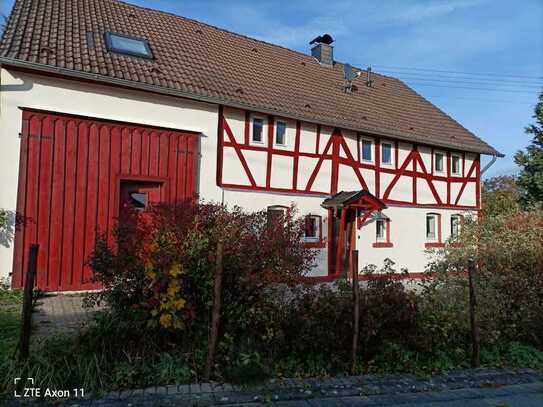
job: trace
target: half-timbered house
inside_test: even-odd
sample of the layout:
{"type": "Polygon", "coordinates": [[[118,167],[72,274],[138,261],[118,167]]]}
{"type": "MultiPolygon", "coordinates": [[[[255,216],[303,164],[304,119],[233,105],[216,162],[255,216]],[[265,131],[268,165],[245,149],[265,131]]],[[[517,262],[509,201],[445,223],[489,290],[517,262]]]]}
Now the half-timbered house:
{"type": "Polygon", "coordinates": [[[312,276],[326,281],[336,278],[348,268],[349,251],[359,250],[360,267],[390,258],[415,276],[424,270],[427,260],[424,249],[440,246],[460,229],[462,217],[480,209],[481,154],[500,156],[498,152],[397,79],[343,65],[334,59],[332,40],[328,35],[316,38],[308,55],[178,16],[113,0],[16,0],[0,45],[1,80],[0,103],[0,207],[19,213],[26,221],[16,230],[14,243],[0,247],[0,274],[11,274],[13,287],[21,287],[30,244],[39,243],[37,285],[49,291],[96,289],[85,261],[93,248],[96,230],[109,233],[126,203],[144,208],[158,202],[173,202],[194,196],[252,210],[282,211],[294,202],[306,220],[305,244],[319,252],[312,276]]]}

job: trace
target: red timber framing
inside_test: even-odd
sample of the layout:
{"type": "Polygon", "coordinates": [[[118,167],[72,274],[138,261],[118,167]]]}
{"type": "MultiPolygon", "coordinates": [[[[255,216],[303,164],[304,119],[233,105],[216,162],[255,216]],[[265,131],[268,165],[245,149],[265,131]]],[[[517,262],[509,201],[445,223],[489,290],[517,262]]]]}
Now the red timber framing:
{"type": "MultiPolygon", "coordinates": [[[[445,163],[447,170],[442,174],[434,174],[434,149],[430,146],[425,146],[429,151],[430,156],[429,165],[425,164],[420,152],[421,145],[413,144],[404,159],[400,158],[400,142],[391,140],[393,153],[392,165],[381,165],[381,138],[367,134],[356,134],[354,142],[357,151],[352,151],[341,129],[334,129],[326,142],[320,125],[315,126],[315,147],[302,151],[302,127],[307,123],[292,121],[295,125],[294,136],[290,143],[294,147],[290,149],[275,146],[273,142],[276,118],[272,116],[267,117],[267,133],[262,136],[268,142],[264,145],[255,145],[250,142],[251,112],[244,112],[243,134],[235,137],[222,106],[219,107],[217,170],[216,177],[218,186],[229,189],[261,191],[306,195],[330,196],[345,188],[341,186],[341,169],[350,167],[360,189],[372,192],[375,196],[386,204],[392,205],[437,208],[478,209],[480,205],[480,166],[479,157],[476,153],[470,167],[466,168],[465,152],[456,151],[462,158],[461,175],[452,175],[450,169],[451,151],[446,152],[445,163]],[[278,187],[273,185],[274,157],[292,157],[292,181],[289,187],[278,187]],[[224,150],[229,147],[235,153],[243,172],[242,177],[246,179],[245,183],[225,181],[225,172],[229,170],[224,161],[224,150]],[[260,152],[265,163],[265,173],[262,178],[265,182],[257,183],[258,178],[249,165],[248,152],[260,152]],[[374,139],[374,163],[361,162],[360,156],[361,139],[367,137],[374,139]],[[400,200],[392,198],[394,189],[401,179],[410,178],[411,194],[400,200]],[[475,183],[475,205],[462,204],[462,198],[469,183],[475,183]],[[423,202],[417,191],[427,186],[434,201],[423,202]],[[318,184],[316,179],[321,176],[325,167],[330,171],[326,188],[322,187],[322,178],[318,184]],[[435,182],[445,183],[446,192],[440,197],[435,182]],[[302,159],[311,159],[312,165],[301,165],[302,159]],[[370,176],[364,175],[363,170],[372,170],[375,176],[370,176]],[[452,184],[456,184],[458,193],[453,197],[452,184]],[[391,174],[393,179],[388,183],[384,182],[386,175],[389,180],[391,174]],[[368,180],[375,181],[369,190],[368,180]]],[[[259,113],[257,117],[266,117],[259,113]]]]}
{"type": "Polygon", "coordinates": [[[92,274],[87,264],[87,258],[93,249],[97,233],[104,233],[109,237],[118,217],[121,183],[138,183],[159,185],[160,201],[173,202],[193,197],[197,190],[198,150],[199,137],[196,133],[60,114],[23,109],[17,208],[23,223],[16,228],[12,286],[17,289],[24,285],[23,270],[26,270],[28,249],[31,243],[39,243],[37,287],[47,291],[72,291],[100,288],[92,279],[92,274]]]}

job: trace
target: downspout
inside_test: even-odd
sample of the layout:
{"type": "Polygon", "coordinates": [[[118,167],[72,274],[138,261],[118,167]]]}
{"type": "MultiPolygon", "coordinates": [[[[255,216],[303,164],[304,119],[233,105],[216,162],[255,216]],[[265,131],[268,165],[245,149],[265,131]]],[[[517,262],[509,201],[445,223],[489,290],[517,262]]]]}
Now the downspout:
{"type": "Polygon", "coordinates": [[[495,163],[497,159],[497,155],[495,153],[491,155],[493,156],[492,157],[490,162],[486,164],[484,168],[480,171],[481,176],[495,163]]]}

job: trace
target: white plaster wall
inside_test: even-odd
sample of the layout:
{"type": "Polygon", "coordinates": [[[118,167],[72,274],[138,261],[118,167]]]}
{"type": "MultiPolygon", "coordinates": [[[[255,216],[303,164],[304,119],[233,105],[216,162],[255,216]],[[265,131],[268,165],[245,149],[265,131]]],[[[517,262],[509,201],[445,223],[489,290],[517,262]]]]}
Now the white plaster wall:
{"type": "Polygon", "coordinates": [[[394,247],[389,248],[375,248],[371,245],[376,242],[376,228],[374,219],[368,220],[357,233],[356,245],[359,252],[359,265],[361,269],[367,265],[373,264],[381,268],[385,259],[389,258],[395,262],[397,271],[405,267],[410,272],[423,272],[428,262],[429,258],[425,252],[426,234],[426,214],[430,212],[441,214],[442,242],[450,237],[450,216],[456,214],[468,215],[470,212],[448,209],[442,209],[396,206],[390,206],[381,213],[390,219],[390,240],[394,247]]]}
{"type": "MultiPolygon", "coordinates": [[[[243,191],[231,190],[228,189],[224,191],[224,203],[230,206],[240,206],[250,211],[255,211],[264,210],[269,206],[277,205],[288,206],[295,204],[298,210],[298,215],[303,216],[309,214],[320,215],[322,218],[322,231],[323,239],[327,239],[328,222],[327,215],[327,211],[320,206],[323,200],[322,196],[304,196],[263,192],[243,191]]],[[[326,255],[327,249],[315,249],[317,252],[317,266],[312,273],[313,276],[322,276],[327,275],[327,266],[326,255]]]]}
{"type": "MultiPolygon", "coordinates": [[[[207,199],[220,201],[221,191],[216,185],[215,179],[216,169],[216,151],[218,106],[178,98],[156,95],[148,93],[47,77],[2,69],[0,75],[1,84],[0,93],[0,207],[15,212],[18,176],[21,122],[22,112],[20,108],[25,107],[113,120],[124,121],[144,125],[164,127],[201,132],[201,154],[209,159],[200,160],[199,177],[199,193],[207,199]]],[[[7,277],[12,270],[13,254],[13,243],[7,247],[0,245],[0,277],[7,277]]]]}

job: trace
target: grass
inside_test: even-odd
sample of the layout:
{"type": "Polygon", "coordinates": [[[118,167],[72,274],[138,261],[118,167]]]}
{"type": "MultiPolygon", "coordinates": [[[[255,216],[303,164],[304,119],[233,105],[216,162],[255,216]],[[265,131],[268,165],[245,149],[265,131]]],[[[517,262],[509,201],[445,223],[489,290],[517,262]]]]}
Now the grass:
{"type": "Polygon", "coordinates": [[[13,357],[18,340],[20,325],[20,315],[22,303],[22,292],[17,290],[10,291],[2,289],[0,289],[0,364],[5,361],[13,357]]]}

